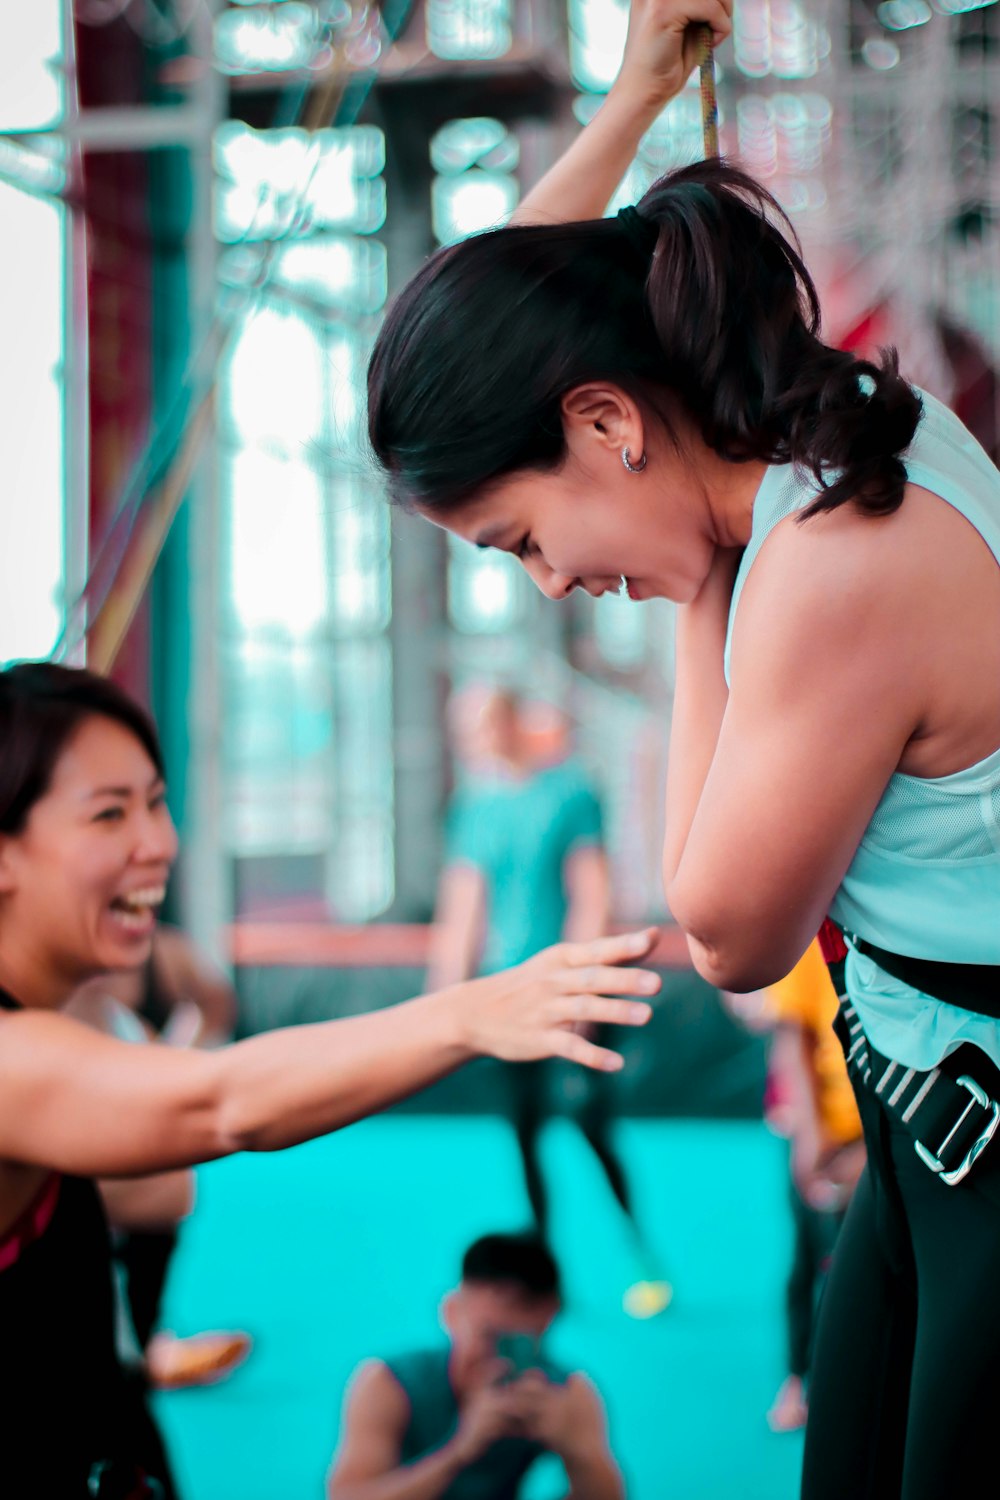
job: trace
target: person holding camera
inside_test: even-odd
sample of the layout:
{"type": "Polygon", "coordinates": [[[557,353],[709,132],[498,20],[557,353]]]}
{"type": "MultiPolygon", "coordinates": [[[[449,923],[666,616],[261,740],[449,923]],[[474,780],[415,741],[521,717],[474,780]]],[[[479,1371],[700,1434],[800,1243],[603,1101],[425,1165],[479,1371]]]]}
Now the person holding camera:
{"type": "Polygon", "coordinates": [[[625,1500],[622,1476],[609,1447],[603,1403],[597,1389],[581,1373],[565,1373],[542,1353],[542,1341],[560,1308],[559,1274],[555,1261],[543,1242],[535,1236],[492,1234],[476,1240],[463,1257],[461,1282],[442,1302],[442,1321],[449,1337],[438,1346],[364,1364],[355,1375],[346,1400],[339,1447],[330,1474],[327,1500],[515,1500],[532,1465],[547,1452],[557,1455],[566,1470],[569,1500],[625,1500]]]}

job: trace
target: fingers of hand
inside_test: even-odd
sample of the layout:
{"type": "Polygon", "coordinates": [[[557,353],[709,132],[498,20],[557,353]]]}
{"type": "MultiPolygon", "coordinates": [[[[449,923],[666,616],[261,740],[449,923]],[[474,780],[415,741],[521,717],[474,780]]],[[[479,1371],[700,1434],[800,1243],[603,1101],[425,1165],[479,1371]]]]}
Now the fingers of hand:
{"type": "Polygon", "coordinates": [[[572,967],[582,967],[593,964],[612,965],[645,957],[652,949],[659,935],[657,928],[651,927],[595,940],[589,943],[563,944],[555,952],[559,961],[572,967]]]}
{"type": "Polygon", "coordinates": [[[697,28],[708,25],[712,30],[712,48],[718,46],[730,36],[733,30],[732,15],[732,0],[691,0],[685,7],[685,18],[688,29],[685,39],[685,56],[688,57],[690,47],[698,43],[697,28]]]}
{"type": "Polygon", "coordinates": [[[517,1388],[526,1398],[535,1404],[540,1399],[545,1398],[555,1389],[542,1370],[534,1369],[525,1372],[517,1382],[517,1388]]]}
{"type": "Polygon", "coordinates": [[[733,0],[691,0],[690,4],[686,7],[691,24],[706,24],[712,27],[713,35],[723,39],[732,32],[733,0]]]}
{"type": "Polygon", "coordinates": [[[516,1415],[516,1403],[511,1393],[513,1387],[505,1385],[491,1388],[488,1394],[481,1397],[479,1408],[476,1418],[486,1429],[497,1430],[504,1428],[516,1415]]]}
{"type": "Polygon", "coordinates": [[[623,969],[595,964],[581,968],[568,967],[559,978],[559,988],[564,993],[589,993],[603,995],[654,995],[661,989],[661,977],[649,971],[637,969],[623,969]]]}
{"type": "Polygon", "coordinates": [[[593,1024],[585,1022],[572,1022],[570,1028],[577,1034],[586,1038],[592,1040],[597,1028],[593,1024]]]}
{"type": "Polygon", "coordinates": [[[552,1006],[552,1018],[558,1024],[572,1023],[576,1026],[602,1023],[636,1027],[645,1025],[650,1019],[652,1012],[650,1005],[641,1002],[622,1000],[600,995],[579,994],[566,996],[552,1006]]]}
{"type": "MultiPolygon", "coordinates": [[[[649,20],[664,25],[675,23],[679,20],[687,24],[709,20],[711,12],[716,9],[721,9],[731,17],[734,0],[647,0],[646,13],[649,20]]],[[[637,0],[633,0],[633,11],[639,11],[641,7],[637,0]]]]}
{"type": "Polygon", "coordinates": [[[504,1388],[502,1407],[497,1411],[505,1430],[510,1431],[519,1429],[536,1411],[538,1403],[538,1395],[536,1391],[522,1388],[522,1380],[504,1388]]]}
{"type": "Polygon", "coordinates": [[[562,1057],[568,1060],[597,1071],[612,1072],[620,1071],[624,1064],[623,1058],[617,1053],[605,1048],[599,1047],[570,1031],[554,1031],[550,1037],[549,1055],[562,1057]]]}
{"type": "Polygon", "coordinates": [[[512,1368],[510,1360],[498,1357],[490,1362],[485,1368],[482,1375],[482,1379],[484,1383],[484,1388],[496,1387],[510,1372],[512,1368]]]}
{"type": "Polygon", "coordinates": [[[550,1384],[541,1372],[529,1372],[520,1377],[509,1389],[511,1404],[510,1410],[521,1420],[525,1420],[537,1414],[547,1399],[551,1388],[550,1384]]]}

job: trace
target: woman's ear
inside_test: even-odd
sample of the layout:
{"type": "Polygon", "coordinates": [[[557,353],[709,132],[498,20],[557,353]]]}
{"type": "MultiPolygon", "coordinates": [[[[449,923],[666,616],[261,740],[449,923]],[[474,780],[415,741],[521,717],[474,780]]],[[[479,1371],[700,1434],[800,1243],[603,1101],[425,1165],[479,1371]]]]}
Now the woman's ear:
{"type": "Polygon", "coordinates": [[[10,859],[11,849],[11,839],[7,836],[0,836],[0,896],[11,893],[15,886],[15,881],[10,859]]]}
{"type": "Polygon", "coordinates": [[[625,447],[633,454],[641,454],[645,451],[643,418],[637,403],[622,389],[611,384],[593,382],[575,387],[563,395],[561,409],[567,442],[572,448],[589,447],[595,443],[618,457],[625,447]]]}

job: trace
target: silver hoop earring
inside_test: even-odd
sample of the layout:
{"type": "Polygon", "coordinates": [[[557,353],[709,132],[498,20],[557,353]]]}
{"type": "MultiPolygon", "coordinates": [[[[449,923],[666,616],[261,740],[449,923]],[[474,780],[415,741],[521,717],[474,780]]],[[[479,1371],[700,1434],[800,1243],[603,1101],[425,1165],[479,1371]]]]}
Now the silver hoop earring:
{"type": "Polygon", "coordinates": [[[645,469],[647,462],[647,455],[643,453],[638,464],[633,464],[630,460],[630,454],[627,446],[621,450],[621,458],[624,466],[629,473],[640,473],[645,469]]]}

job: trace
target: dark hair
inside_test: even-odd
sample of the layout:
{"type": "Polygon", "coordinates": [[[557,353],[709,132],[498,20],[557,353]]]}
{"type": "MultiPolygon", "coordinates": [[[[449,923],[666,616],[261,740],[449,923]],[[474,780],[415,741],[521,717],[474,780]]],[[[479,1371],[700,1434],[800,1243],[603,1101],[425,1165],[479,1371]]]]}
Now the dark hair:
{"type": "Polygon", "coordinates": [[[477,1240],[465,1253],[462,1264],[462,1281],[472,1283],[510,1283],[532,1298],[558,1297],[560,1290],[559,1272],[553,1256],[541,1239],[534,1235],[489,1234],[477,1240]]]}
{"type": "Polygon", "coordinates": [[[94,715],[114,720],[136,736],[161,776],[165,772],[156,729],[147,713],[110,680],[84,669],[65,667],[47,662],[26,662],[0,671],[0,834],[15,835],[22,831],[32,807],[46,794],[58,759],[81,724],[94,715]]]}
{"type": "Polygon", "coordinates": [[[714,159],[675,171],[652,185],[634,216],[562,224],[516,225],[475,236],[435,254],[393,303],[374,347],[368,377],[370,443],[397,503],[445,510],[461,504],[491,482],[520,469],[553,469],[565,452],[560,402],[566,392],[591,379],[610,380],[657,409],[657,393],[672,392],[711,450],[729,461],[793,462],[813,474],[822,491],[803,516],[834,508],[852,498],[869,514],[888,514],[901,504],[906,477],[901,455],[913,437],[922,408],[918,396],[899,374],[895,350],[883,350],[879,365],[831,348],[819,338],[819,301],[792,227],[774,199],[746,173],[714,159]],[[636,243],[648,222],[648,246],[636,243]]]}

